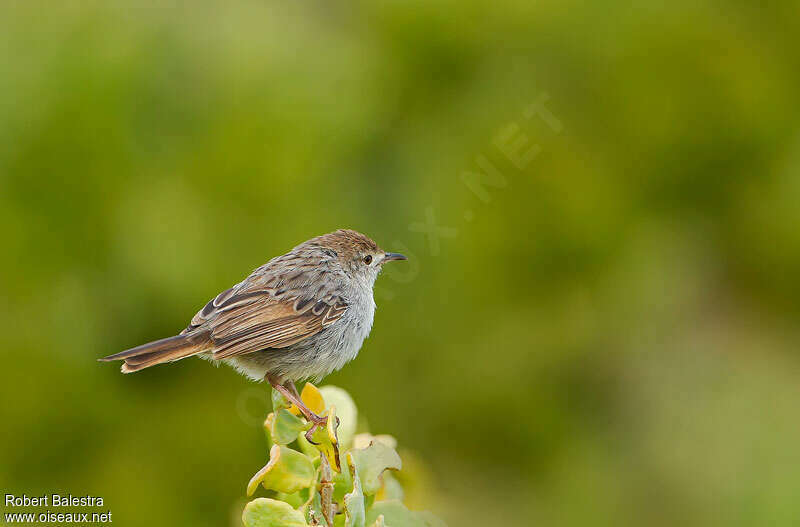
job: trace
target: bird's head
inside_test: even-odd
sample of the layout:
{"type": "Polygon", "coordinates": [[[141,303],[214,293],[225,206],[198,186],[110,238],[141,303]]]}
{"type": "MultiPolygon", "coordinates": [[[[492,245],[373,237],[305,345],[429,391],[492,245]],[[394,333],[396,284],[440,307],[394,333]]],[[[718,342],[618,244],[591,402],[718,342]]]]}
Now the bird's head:
{"type": "Polygon", "coordinates": [[[398,253],[387,252],[382,249],[371,239],[365,235],[353,230],[341,229],[331,233],[320,236],[307,242],[318,247],[330,257],[336,260],[344,271],[355,278],[366,280],[369,285],[373,284],[385,263],[393,261],[406,260],[406,256],[398,253]]]}

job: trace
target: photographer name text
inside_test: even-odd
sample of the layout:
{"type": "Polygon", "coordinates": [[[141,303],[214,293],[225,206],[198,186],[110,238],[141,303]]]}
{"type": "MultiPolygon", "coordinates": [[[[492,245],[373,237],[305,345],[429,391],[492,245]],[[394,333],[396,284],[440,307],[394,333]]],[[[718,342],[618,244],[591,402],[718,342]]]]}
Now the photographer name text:
{"type": "Polygon", "coordinates": [[[48,509],[37,513],[25,512],[7,512],[4,516],[5,523],[112,523],[112,511],[96,512],[55,512],[51,509],[66,507],[104,507],[104,499],[99,496],[75,496],[71,494],[59,494],[54,493],[32,496],[25,494],[19,495],[5,494],[4,501],[5,508],[23,508],[32,507],[48,509]]]}

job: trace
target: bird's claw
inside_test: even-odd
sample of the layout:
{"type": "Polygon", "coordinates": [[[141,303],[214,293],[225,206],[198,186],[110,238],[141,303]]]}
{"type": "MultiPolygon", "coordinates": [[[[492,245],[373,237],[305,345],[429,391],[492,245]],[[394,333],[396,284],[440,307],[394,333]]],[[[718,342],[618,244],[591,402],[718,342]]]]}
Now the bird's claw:
{"type": "Polygon", "coordinates": [[[317,446],[320,444],[312,439],[313,434],[315,433],[318,427],[318,425],[317,424],[313,424],[311,428],[305,433],[305,439],[311,444],[317,446]]]}
{"type": "MultiPolygon", "coordinates": [[[[313,425],[311,427],[304,435],[307,441],[313,445],[317,445],[321,444],[311,439],[319,427],[327,427],[328,423],[328,416],[321,416],[313,414],[306,419],[313,425]]],[[[340,419],[337,415],[335,418],[335,423],[333,432],[338,444],[338,436],[337,431],[340,423],[340,419]]]]}

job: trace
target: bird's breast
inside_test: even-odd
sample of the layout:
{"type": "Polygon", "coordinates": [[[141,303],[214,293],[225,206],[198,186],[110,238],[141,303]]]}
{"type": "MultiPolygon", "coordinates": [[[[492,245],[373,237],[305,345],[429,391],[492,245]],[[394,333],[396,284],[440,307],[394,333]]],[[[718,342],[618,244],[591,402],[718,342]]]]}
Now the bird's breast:
{"type": "Polygon", "coordinates": [[[350,315],[341,326],[348,326],[344,330],[343,354],[347,356],[346,360],[350,360],[355,357],[371,330],[374,320],[375,304],[370,294],[369,298],[362,298],[355,302],[353,302],[345,315],[350,315]]]}

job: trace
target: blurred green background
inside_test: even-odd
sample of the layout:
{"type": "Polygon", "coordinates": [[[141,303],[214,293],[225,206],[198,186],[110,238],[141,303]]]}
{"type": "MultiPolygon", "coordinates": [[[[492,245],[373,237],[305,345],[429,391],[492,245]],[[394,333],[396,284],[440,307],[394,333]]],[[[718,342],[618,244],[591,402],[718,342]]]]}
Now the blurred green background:
{"type": "Polygon", "coordinates": [[[454,526],[514,525],[617,526],[796,525],[800,514],[800,354],[797,347],[800,306],[800,23],[797,2],[642,2],[414,1],[396,2],[283,2],[195,3],[172,8],[137,2],[4,2],[0,10],[0,219],[2,242],[0,489],[14,493],[68,492],[103,496],[118,525],[237,526],[246,482],[267,456],[258,420],[267,413],[266,390],[225,369],[192,359],[127,377],[95,358],[180,331],[209,298],[304,239],[345,226],[364,231],[389,250],[408,252],[412,260],[378,279],[376,324],[358,359],[325,381],[350,390],[376,433],[390,433],[429,465],[431,484],[411,507],[432,509],[454,526]],[[462,181],[463,172],[476,172],[478,155],[497,168],[504,186],[483,185],[485,201],[462,181]],[[539,152],[518,168],[495,143],[507,131],[522,149],[539,152]],[[557,122],[525,111],[540,100],[557,122]],[[428,219],[444,232],[428,237],[428,219]]]}

